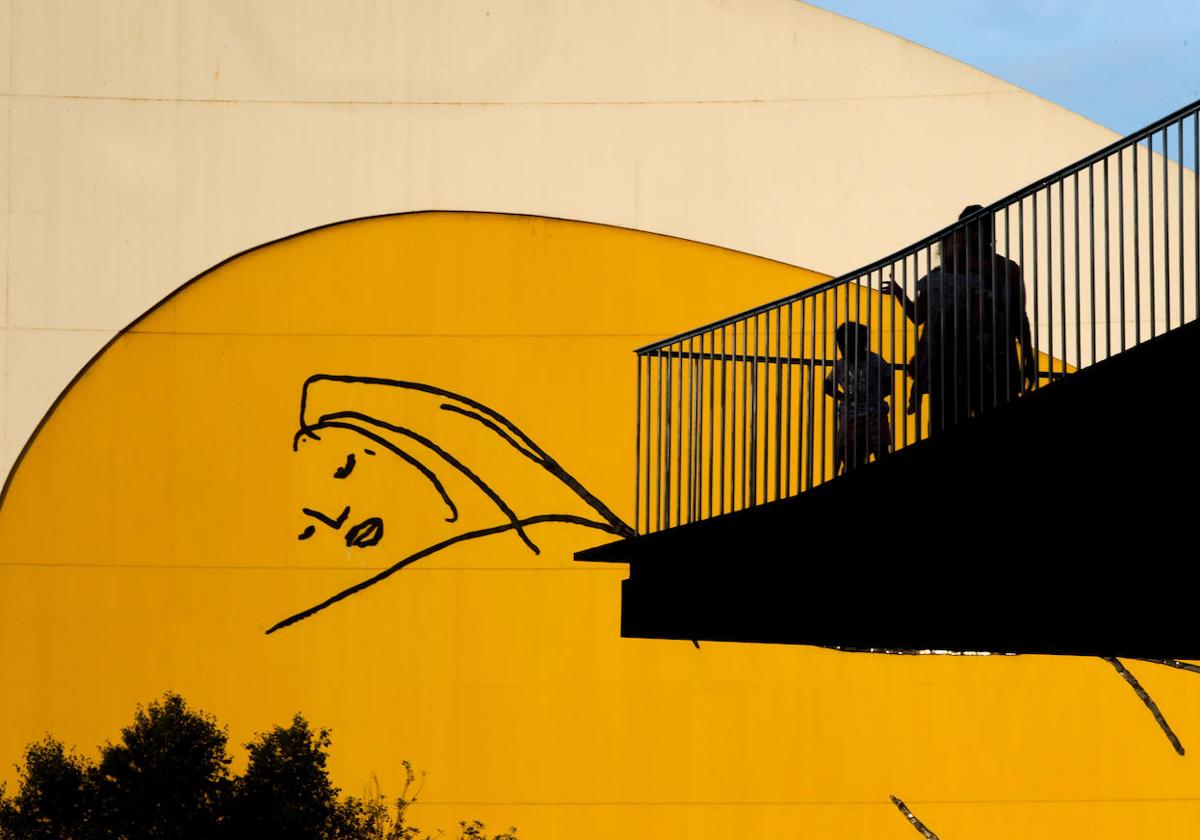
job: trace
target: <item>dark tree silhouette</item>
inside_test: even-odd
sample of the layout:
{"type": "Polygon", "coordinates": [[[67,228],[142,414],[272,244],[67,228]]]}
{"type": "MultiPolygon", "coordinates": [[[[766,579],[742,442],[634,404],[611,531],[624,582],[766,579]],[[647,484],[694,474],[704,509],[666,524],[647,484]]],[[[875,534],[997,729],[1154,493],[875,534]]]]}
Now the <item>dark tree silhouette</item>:
{"type": "Polygon", "coordinates": [[[36,840],[56,840],[94,836],[95,828],[89,820],[94,800],[94,788],[87,760],[67,751],[61,743],[47,736],[43,741],[30,744],[26,749],[20,772],[18,794],[11,800],[0,799],[0,836],[36,840]]]}
{"type": "MultiPolygon", "coordinates": [[[[402,761],[406,782],[392,802],[380,792],[378,782],[367,796],[340,798],[325,769],[332,736],[327,729],[314,730],[299,713],[287,727],[276,726],[245,745],[250,757],[244,775],[230,774],[226,734],[212,716],[190,709],[181,696],[170,693],[137,713],[117,744],[105,744],[96,763],[76,755],[50,736],[28,746],[18,772],[18,792],[9,799],[0,785],[0,840],[238,840],[242,838],[304,840],[430,840],[430,836],[408,822],[408,809],[415,803],[421,786],[409,762],[402,761]]],[[[516,840],[516,829],[491,836],[480,821],[460,821],[459,840],[516,840]]]]}
{"type": "Polygon", "coordinates": [[[247,770],[236,782],[230,816],[234,835],[268,840],[322,840],[333,833],[338,815],[338,792],[329,779],[326,769],[327,751],[331,742],[329,730],[324,729],[314,732],[302,715],[296,714],[288,728],[278,726],[246,745],[250,755],[247,770]]]}
{"type": "Polygon", "coordinates": [[[169,692],[162,700],[137,711],[133,725],[122,730],[121,742],[104,746],[96,772],[100,824],[109,836],[145,838],[149,840],[208,840],[219,835],[231,787],[226,748],[227,736],[212,717],[190,709],[181,696],[169,692]]]}

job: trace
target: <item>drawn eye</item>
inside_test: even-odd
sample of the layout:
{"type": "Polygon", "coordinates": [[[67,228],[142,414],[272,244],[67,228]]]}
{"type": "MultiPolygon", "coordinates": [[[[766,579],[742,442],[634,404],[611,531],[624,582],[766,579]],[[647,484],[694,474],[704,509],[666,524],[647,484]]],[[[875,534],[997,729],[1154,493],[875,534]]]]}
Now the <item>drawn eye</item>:
{"type": "Polygon", "coordinates": [[[346,479],[352,472],[356,464],[356,458],[353,453],[349,453],[344,465],[336,470],[333,476],[336,479],[346,479]]]}
{"type": "Polygon", "coordinates": [[[384,529],[382,520],[377,517],[371,517],[355,525],[346,533],[345,542],[348,547],[358,547],[363,548],[375,545],[382,539],[384,529]]]}

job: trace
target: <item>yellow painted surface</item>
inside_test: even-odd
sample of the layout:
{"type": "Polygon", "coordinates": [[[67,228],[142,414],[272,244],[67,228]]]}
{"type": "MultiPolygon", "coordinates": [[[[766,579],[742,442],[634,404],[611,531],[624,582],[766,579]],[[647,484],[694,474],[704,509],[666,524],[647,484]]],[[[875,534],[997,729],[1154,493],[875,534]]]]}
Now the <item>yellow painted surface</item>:
{"type": "MultiPolygon", "coordinates": [[[[172,688],[228,724],[234,744],[298,711],[334,731],[334,780],[353,793],[376,771],[386,792],[398,790],[402,757],[429,772],[416,822],[431,827],[474,816],[534,838],[912,837],[887,796],[898,794],[943,838],[1194,836],[1200,821],[1200,764],[1174,754],[1143,707],[1108,665],[1097,660],[1041,657],[887,657],[793,647],[659,642],[618,638],[620,567],[572,563],[571,553],[608,537],[573,525],[535,525],[536,557],[511,532],[457,545],[301,623],[267,636],[264,629],[454,530],[494,525],[495,511],[459,484],[460,522],[453,525],[429,485],[350,434],[330,432],[293,450],[302,384],[314,372],[423,381],[473,398],[501,412],[626,520],[633,518],[634,347],[804,287],[821,275],[717,248],[627,230],[513,216],[422,214],[361,221],[315,231],[242,255],[195,282],[122,335],[65,396],[15,472],[0,520],[0,778],[10,782],[22,745],[48,731],[88,752],[129,720],[134,707],[172,688]],[[334,513],[342,506],[382,516],[389,526],[378,547],[351,550],[327,530],[299,542],[305,505],[334,513]],[[344,481],[332,478],[350,450],[359,453],[356,471],[344,481]]],[[[524,515],[563,511],[578,501],[542,473],[504,466],[513,453],[458,441],[524,515]]],[[[1200,749],[1200,684],[1192,674],[1132,664],[1186,744],[1200,749]]],[[[321,391],[322,411],[355,409],[408,419],[420,412],[369,386],[332,386],[321,391]]],[[[451,422],[436,410],[419,421],[440,434],[451,422]]],[[[795,562],[817,562],[797,541],[795,562]]]]}

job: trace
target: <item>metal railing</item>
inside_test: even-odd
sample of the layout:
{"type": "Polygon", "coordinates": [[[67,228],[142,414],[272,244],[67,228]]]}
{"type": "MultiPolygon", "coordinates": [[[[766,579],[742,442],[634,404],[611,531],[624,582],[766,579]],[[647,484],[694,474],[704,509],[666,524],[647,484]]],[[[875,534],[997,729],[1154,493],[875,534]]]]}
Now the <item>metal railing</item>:
{"type": "Polygon", "coordinates": [[[912,443],[1196,318],[1200,287],[1200,102],[1196,102],[1097,152],[1006,197],[875,263],[781,299],[637,350],[637,441],[636,528],[639,533],[657,531],[795,495],[912,443]]]}

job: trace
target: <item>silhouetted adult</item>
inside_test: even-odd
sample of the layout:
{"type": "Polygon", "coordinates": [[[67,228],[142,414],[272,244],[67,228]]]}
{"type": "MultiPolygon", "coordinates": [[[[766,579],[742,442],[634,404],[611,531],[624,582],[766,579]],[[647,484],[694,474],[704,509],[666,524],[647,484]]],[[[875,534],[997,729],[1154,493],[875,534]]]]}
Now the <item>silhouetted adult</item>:
{"type": "MultiPolygon", "coordinates": [[[[939,243],[940,264],[916,282],[916,301],[910,300],[899,285],[886,281],[882,291],[895,295],[907,316],[919,329],[916,351],[910,365],[914,377],[907,412],[913,413],[925,394],[929,395],[928,428],[933,432],[1012,398],[1033,385],[1036,377],[1036,364],[1028,322],[1021,269],[1014,261],[996,253],[990,219],[979,219],[952,230],[939,243]]],[[[964,208],[959,220],[966,219],[982,209],[978,204],[964,208]]]]}

